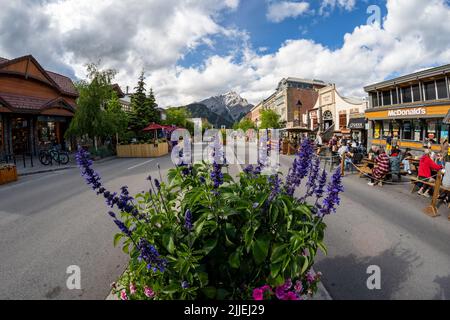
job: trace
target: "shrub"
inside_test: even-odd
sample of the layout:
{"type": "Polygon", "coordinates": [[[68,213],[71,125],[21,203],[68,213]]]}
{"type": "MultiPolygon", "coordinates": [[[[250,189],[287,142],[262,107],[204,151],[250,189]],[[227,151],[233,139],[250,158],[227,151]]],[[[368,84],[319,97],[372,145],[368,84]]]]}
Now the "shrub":
{"type": "Polygon", "coordinates": [[[223,165],[203,163],[192,166],[181,165],[169,171],[167,184],[149,176],[149,191],[131,198],[127,186],[121,189],[120,194],[112,193],[104,188],[85,151],[80,150],[77,159],[88,184],[103,197],[111,208],[117,208],[119,213],[109,213],[121,231],[114,238],[114,245],[122,244],[123,251],[130,255],[129,268],[114,288],[121,299],[260,299],[298,300],[315,293],[321,275],[311,273],[315,257],[319,249],[326,253],[324,242],[325,224],[323,218],[334,212],[339,204],[339,193],[343,191],[340,174],[338,170],[327,185],[327,175],[325,171],[320,172],[319,161],[314,159],[311,143],[306,139],[284,182],[281,173],[270,176],[262,175],[263,166],[248,166],[235,181],[226,171],[223,165]],[[306,193],[300,198],[295,197],[295,190],[305,181],[306,193]]]}

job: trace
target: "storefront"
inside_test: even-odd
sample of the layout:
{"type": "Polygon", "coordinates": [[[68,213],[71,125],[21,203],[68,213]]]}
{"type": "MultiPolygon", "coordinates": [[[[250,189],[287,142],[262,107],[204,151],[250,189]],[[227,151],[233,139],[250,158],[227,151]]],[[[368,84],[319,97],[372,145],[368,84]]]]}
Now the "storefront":
{"type": "Polygon", "coordinates": [[[71,79],[62,75],[47,71],[31,56],[26,56],[11,60],[4,59],[0,61],[0,159],[13,155],[37,155],[40,150],[49,148],[51,146],[56,146],[66,150],[69,144],[64,140],[64,135],[75,113],[78,93],[71,79]]]}
{"type": "Polygon", "coordinates": [[[450,110],[450,105],[436,105],[396,108],[381,111],[375,110],[367,111],[365,116],[369,119],[370,127],[369,133],[371,137],[370,145],[385,145],[388,136],[392,136],[393,144],[397,144],[402,148],[408,148],[416,150],[421,150],[425,146],[429,146],[436,151],[440,150],[440,143],[449,138],[449,125],[444,122],[444,119],[450,110]]]}
{"type": "Polygon", "coordinates": [[[353,140],[358,142],[363,145],[367,145],[367,135],[366,124],[366,120],[363,116],[363,118],[354,118],[350,119],[348,126],[348,127],[351,131],[351,136],[353,140]]]}

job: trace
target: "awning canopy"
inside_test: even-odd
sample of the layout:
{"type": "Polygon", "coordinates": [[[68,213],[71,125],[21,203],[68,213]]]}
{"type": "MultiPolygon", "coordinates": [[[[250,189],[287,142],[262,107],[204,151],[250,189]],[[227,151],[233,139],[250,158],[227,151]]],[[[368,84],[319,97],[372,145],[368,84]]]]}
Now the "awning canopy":
{"type": "Polygon", "coordinates": [[[365,118],[353,118],[355,119],[350,119],[349,126],[348,124],[348,129],[353,130],[364,130],[365,128],[366,121],[365,118]]]}
{"type": "Polygon", "coordinates": [[[147,127],[144,129],[142,130],[145,131],[152,131],[165,129],[165,127],[158,124],[152,123],[154,124],[151,124],[147,127]]]}
{"type": "Polygon", "coordinates": [[[444,124],[450,124],[450,110],[449,110],[446,116],[443,121],[444,124]]]}

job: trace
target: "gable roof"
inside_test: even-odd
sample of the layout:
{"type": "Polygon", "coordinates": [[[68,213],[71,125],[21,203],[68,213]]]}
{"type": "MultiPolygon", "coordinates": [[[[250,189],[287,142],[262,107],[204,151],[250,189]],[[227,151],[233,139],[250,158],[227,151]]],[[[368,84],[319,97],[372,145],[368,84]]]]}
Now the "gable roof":
{"type": "Polygon", "coordinates": [[[14,94],[8,93],[0,93],[0,100],[6,107],[12,111],[21,112],[25,112],[40,113],[44,110],[48,108],[53,106],[58,103],[61,103],[67,106],[70,111],[74,112],[75,107],[66,101],[62,98],[58,98],[49,100],[44,98],[32,97],[14,94]]]}
{"type": "Polygon", "coordinates": [[[28,55],[10,60],[0,57],[0,68],[2,68],[20,61],[28,59],[32,61],[53,86],[54,86],[62,93],[76,97],[79,95],[71,79],[68,77],[49,71],[45,70],[32,55],[28,55]]]}

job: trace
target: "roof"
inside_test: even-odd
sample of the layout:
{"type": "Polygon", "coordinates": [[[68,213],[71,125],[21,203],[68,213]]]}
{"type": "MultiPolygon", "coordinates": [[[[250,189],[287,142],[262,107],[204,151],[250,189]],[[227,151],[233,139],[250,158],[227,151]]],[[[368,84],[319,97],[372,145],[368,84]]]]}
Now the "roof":
{"type": "Polygon", "coordinates": [[[65,104],[73,108],[76,106],[72,106],[62,98],[53,99],[49,99],[19,95],[15,94],[7,93],[0,93],[0,101],[8,107],[14,109],[14,111],[35,111],[38,113],[58,102],[64,102],[65,104]]]}
{"type": "Polygon", "coordinates": [[[377,90],[394,86],[401,84],[419,80],[420,79],[448,74],[450,74],[450,64],[428,69],[395,78],[370,85],[365,87],[364,90],[367,92],[369,92],[377,90]]]}
{"type": "MultiPolygon", "coordinates": [[[[57,73],[42,69],[43,72],[47,74],[47,75],[58,87],[62,93],[67,94],[73,96],[78,96],[78,93],[74,85],[72,80],[68,77],[57,73]]],[[[35,61],[39,68],[42,68],[37,61],[36,62],[33,56],[29,55],[29,56],[20,57],[15,59],[10,60],[5,58],[0,58],[0,68],[4,64],[10,63],[14,61],[18,61],[22,59],[26,59],[30,58],[35,61]]]]}
{"type": "Polygon", "coordinates": [[[125,95],[121,89],[121,87],[117,83],[112,85],[112,89],[116,92],[119,98],[124,98],[125,96],[125,95]]]}

